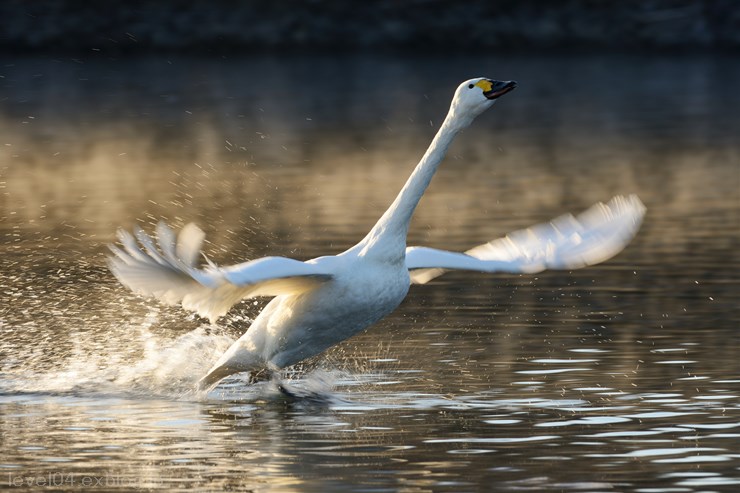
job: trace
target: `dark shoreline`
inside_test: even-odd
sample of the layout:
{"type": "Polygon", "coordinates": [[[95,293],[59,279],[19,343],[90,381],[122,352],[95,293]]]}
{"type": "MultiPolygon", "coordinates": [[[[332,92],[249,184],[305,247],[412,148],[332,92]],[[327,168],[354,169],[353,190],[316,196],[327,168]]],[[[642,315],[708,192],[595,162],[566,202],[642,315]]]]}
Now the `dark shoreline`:
{"type": "Polygon", "coordinates": [[[0,0],[0,52],[20,54],[37,52],[122,54],[148,52],[178,53],[337,52],[374,52],[441,53],[465,50],[467,54],[499,51],[508,53],[577,51],[648,52],[740,51],[740,3],[733,0],[672,0],[605,2],[578,0],[555,2],[540,0],[522,0],[515,2],[428,0],[353,2],[338,0],[259,2],[254,1],[196,0],[185,2],[162,0],[154,2],[111,0],[103,4],[72,0],[0,0]]]}

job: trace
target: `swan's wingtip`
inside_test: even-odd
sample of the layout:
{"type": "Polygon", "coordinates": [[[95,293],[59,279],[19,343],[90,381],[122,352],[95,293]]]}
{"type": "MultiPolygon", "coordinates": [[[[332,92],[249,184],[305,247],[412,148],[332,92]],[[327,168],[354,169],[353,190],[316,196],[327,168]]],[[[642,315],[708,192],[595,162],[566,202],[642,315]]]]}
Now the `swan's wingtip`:
{"type": "Polygon", "coordinates": [[[172,229],[164,220],[160,219],[157,223],[155,230],[157,235],[157,237],[160,243],[164,240],[169,240],[170,237],[173,237],[174,233],[172,229]]]}
{"type": "Polygon", "coordinates": [[[579,218],[585,224],[589,224],[593,222],[595,224],[600,223],[607,219],[612,220],[629,220],[635,225],[639,226],[642,222],[647,210],[647,208],[635,193],[628,195],[617,195],[613,197],[606,203],[600,202],[580,215],[579,218]]]}
{"type": "Polygon", "coordinates": [[[126,229],[122,227],[119,227],[116,232],[116,236],[118,240],[122,243],[125,243],[134,239],[132,234],[126,229]]]}
{"type": "Polygon", "coordinates": [[[636,194],[631,194],[626,197],[627,206],[626,206],[629,213],[632,217],[632,220],[635,225],[635,233],[642,223],[645,215],[647,211],[647,207],[645,205],[636,194]]]}
{"type": "Polygon", "coordinates": [[[180,234],[192,234],[194,233],[201,234],[205,235],[204,231],[194,222],[190,222],[186,224],[185,224],[180,231],[180,234]]]}
{"type": "Polygon", "coordinates": [[[630,194],[628,195],[618,195],[612,198],[607,205],[612,205],[618,208],[628,209],[643,216],[647,209],[646,207],[637,194],[630,194]]]}
{"type": "Polygon", "coordinates": [[[647,208],[645,205],[636,194],[632,194],[628,197],[629,199],[631,204],[643,215],[647,212],[647,208]]]}

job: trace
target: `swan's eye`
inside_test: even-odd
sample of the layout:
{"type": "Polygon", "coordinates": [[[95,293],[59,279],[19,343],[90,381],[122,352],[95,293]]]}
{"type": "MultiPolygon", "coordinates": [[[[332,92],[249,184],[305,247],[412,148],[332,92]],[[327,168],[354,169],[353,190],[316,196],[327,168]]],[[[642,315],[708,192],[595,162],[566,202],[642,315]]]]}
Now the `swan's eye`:
{"type": "Polygon", "coordinates": [[[468,87],[470,89],[472,89],[474,86],[474,84],[469,84],[468,87]]]}

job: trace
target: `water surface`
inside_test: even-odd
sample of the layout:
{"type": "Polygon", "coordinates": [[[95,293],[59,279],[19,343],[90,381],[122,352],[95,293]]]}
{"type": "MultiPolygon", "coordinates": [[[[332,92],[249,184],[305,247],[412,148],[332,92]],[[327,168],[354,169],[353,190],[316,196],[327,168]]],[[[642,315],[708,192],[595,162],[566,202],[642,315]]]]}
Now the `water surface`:
{"type": "Polygon", "coordinates": [[[229,59],[147,58],[122,60],[10,59],[0,67],[0,483],[8,489],[173,489],[285,491],[734,491],[740,486],[740,390],[737,226],[740,218],[739,65],[726,58],[646,58],[610,57],[443,59],[345,58],[229,59]],[[366,332],[283,376],[288,385],[306,398],[287,400],[270,381],[253,387],[234,377],[206,396],[192,391],[193,383],[246,328],[265,301],[246,301],[215,327],[182,311],[128,294],[105,269],[106,246],[118,227],[150,227],[162,217],[177,227],[194,220],[208,233],[208,257],[223,264],[272,254],[304,259],[341,251],[358,241],[392,200],[440,124],[456,83],[477,74],[519,81],[520,86],[460,135],[416,213],[408,242],[458,251],[617,194],[637,193],[649,208],[645,223],[632,245],[606,264],[579,271],[522,276],[451,273],[413,291],[398,311],[366,332]]]}

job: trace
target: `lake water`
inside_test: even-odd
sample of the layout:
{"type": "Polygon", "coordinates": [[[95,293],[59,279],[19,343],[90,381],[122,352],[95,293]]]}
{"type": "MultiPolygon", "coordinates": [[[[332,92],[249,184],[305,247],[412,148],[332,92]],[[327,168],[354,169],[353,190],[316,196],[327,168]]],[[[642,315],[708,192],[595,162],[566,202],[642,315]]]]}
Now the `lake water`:
{"type": "Polygon", "coordinates": [[[740,97],[740,65],[732,57],[615,57],[409,58],[371,57],[63,59],[4,59],[0,73],[0,489],[195,490],[312,491],[607,491],[666,492],[733,491],[740,489],[740,237],[740,97]],[[459,136],[415,215],[408,243],[460,250],[618,194],[637,193],[649,208],[643,228],[623,253],[605,264],[582,270],[525,276],[450,273],[427,285],[414,287],[401,308],[371,329],[282,376],[305,399],[287,400],[271,382],[250,386],[237,376],[206,396],[193,391],[193,384],[245,329],[264,301],[242,303],[215,327],[176,308],[130,295],[107,270],[104,257],[118,227],[151,226],[161,218],[178,227],[193,220],[208,233],[208,256],[222,265],[271,254],[304,259],[342,251],[360,239],[392,200],[440,124],[457,82],[478,75],[518,80],[520,86],[459,136]]]}

